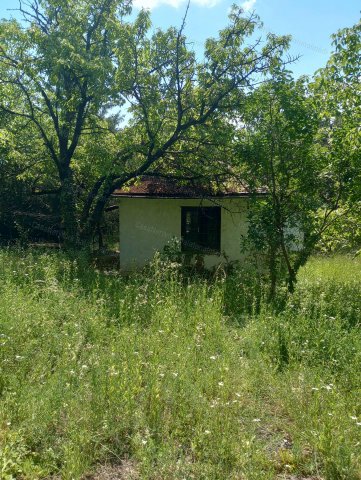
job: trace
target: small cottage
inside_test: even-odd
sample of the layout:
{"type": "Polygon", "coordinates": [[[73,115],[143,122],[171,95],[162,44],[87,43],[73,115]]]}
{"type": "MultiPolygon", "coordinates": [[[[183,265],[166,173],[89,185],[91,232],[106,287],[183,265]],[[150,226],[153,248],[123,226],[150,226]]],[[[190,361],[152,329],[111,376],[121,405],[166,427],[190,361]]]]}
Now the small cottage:
{"type": "Polygon", "coordinates": [[[221,191],[213,192],[204,187],[180,184],[173,180],[162,178],[144,177],[141,181],[130,187],[114,191],[114,197],[118,200],[119,212],[120,246],[120,268],[127,270],[144,266],[152,259],[156,251],[162,251],[164,247],[175,239],[179,239],[181,251],[196,256],[201,256],[206,268],[210,268],[229,261],[237,261],[242,259],[241,238],[247,231],[247,208],[249,195],[245,189],[237,189],[225,188],[221,191]]]}

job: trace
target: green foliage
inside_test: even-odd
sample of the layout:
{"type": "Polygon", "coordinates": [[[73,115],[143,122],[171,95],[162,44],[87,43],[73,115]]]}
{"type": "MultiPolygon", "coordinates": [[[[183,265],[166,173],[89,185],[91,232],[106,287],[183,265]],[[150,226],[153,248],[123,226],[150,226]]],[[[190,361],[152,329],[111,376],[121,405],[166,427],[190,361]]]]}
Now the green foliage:
{"type": "Polygon", "coordinates": [[[284,306],[279,312],[271,310],[263,295],[264,287],[260,278],[236,272],[210,283],[203,279],[186,279],[171,265],[161,265],[159,259],[146,271],[123,278],[114,272],[102,273],[89,269],[85,259],[71,260],[62,253],[54,254],[20,250],[2,250],[0,254],[1,381],[0,414],[1,466],[4,478],[48,478],[55,473],[65,479],[75,479],[95,469],[98,463],[120,464],[123,458],[131,458],[138,477],[143,479],[170,478],[222,479],[226,478],[269,479],[290,475],[297,477],[321,476],[326,479],[358,479],[361,467],[359,454],[361,406],[359,399],[361,357],[360,316],[360,262],[345,257],[313,260],[302,270],[295,294],[283,300],[284,306]],[[252,298],[253,287],[258,284],[259,294],[252,298]]]}
{"type": "Polygon", "coordinates": [[[318,72],[311,84],[304,77],[294,81],[287,71],[275,69],[272,78],[246,97],[239,99],[239,122],[233,142],[233,153],[228,153],[235,177],[244,181],[255,198],[251,204],[248,245],[266,258],[270,274],[270,299],[274,296],[276,283],[286,276],[290,291],[293,290],[299,268],[304,264],[317,245],[325,251],[356,250],[360,248],[359,230],[360,218],[360,187],[361,157],[360,115],[361,97],[359,77],[360,67],[359,55],[361,27],[359,23],[354,26],[340,31],[333,36],[334,51],[326,67],[318,72]],[[262,188],[269,194],[262,198],[256,195],[262,188]]]}
{"type": "Polygon", "coordinates": [[[317,247],[318,251],[328,254],[335,253],[353,253],[357,255],[361,252],[361,225],[360,221],[361,215],[361,203],[356,201],[351,204],[347,203],[338,209],[333,216],[333,222],[322,237],[317,247]]]}
{"type": "Polygon", "coordinates": [[[361,171],[361,133],[360,129],[361,107],[361,91],[359,75],[361,66],[359,53],[361,46],[361,21],[353,26],[340,30],[332,36],[334,50],[325,68],[318,71],[314,78],[312,86],[312,94],[320,120],[320,126],[318,134],[318,140],[320,147],[320,152],[327,162],[330,170],[336,173],[343,187],[343,193],[340,203],[340,208],[335,217],[331,232],[326,241],[328,249],[334,250],[359,249],[361,245],[357,227],[360,223],[361,171]]]}
{"type": "MultiPolygon", "coordinates": [[[[282,55],[289,42],[287,37],[268,36],[264,42],[254,41],[252,36],[261,25],[256,14],[244,19],[242,9],[233,6],[229,26],[220,32],[219,38],[206,41],[204,60],[198,61],[185,40],[184,27],[152,32],[149,14],[143,10],[131,21],[126,22],[125,17],[130,14],[130,3],[113,0],[74,0],[60,3],[56,0],[22,4],[23,23],[5,20],[0,23],[0,112],[31,124],[41,142],[45,172],[40,178],[34,175],[39,186],[50,183],[57,188],[63,235],[69,245],[88,241],[99,223],[106,204],[114,189],[124,185],[150,170],[160,169],[189,175],[189,165],[178,164],[177,153],[185,148],[196,149],[199,142],[197,130],[213,121],[219,111],[233,111],[232,95],[236,91],[242,93],[281,62],[282,55]],[[120,122],[121,114],[127,114],[127,121],[120,122]]],[[[38,144],[27,143],[31,155],[39,155],[38,144]]],[[[16,135],[24,137],[20,125],[16,135]]]]}
{"type": "Polygon", "coordinates": [[[271,279],[270,298],[274,296],[275,285],[285,274],[290,290],[293,290],[298,269],[306,261],[325,226],[324,221],[335,207],[340,188],[322,159],[314,154],[314,141],[318,126],[318,118],[310,97],[307,81],[303,77],[295,82],[287,72],[277,72],[272,79],[261,86],[250,96],[244,107],[245,111],[242,118],[245,128],[239,129],[234,148],[238,173],[248,185],[253,197],[250,206],[248,240],[249,246],[266,257],[271,279]],[[258,194],[260,190],[268,193],[260,198],[258,194]]]}
{"type": "Polygon", "coordinates": [[[55,205],[51,199],[44,202],[44,197],[32,195],[33,190],[36,189],[36,178],[42,179],[43,185],[47,186],[53,174],[47,167],[43,157],[44,149],[35,129],[22,119],[12,117],[0,111],[0,181],[1,185],[0,200],[0,241],[4,242],[19,239],[24,240],[47,237],[57,238],[55,233],[52,237],[49,232],[58,230],[55,205]],[[22,130],[22,135],[17,134],[22,130]]]}

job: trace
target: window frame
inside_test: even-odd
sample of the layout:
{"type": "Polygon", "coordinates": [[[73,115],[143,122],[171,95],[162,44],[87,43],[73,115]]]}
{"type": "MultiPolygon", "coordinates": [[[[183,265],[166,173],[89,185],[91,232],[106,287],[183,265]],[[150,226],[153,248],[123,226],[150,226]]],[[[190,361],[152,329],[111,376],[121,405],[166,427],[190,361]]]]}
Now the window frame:
{"type": "Polygon", "coordinates": [[[186,253],[217,255],[221,253],[221,207],[217,206],[208,206],[204,207],[194,206],[181,206],[181,252],[186,253]],[[193,232],[193,235],[196,234],[196,240],[187,240],[186,235],[186,225],[188,212],[194,213],[198,213],[197,224],[197,232],[193,232]],[[207,217],[206,212],[213,212],[213,217],[214,225],[210,227],[207,223],[207,217]],[[212,242],[209,242],[210,234],[213,229],[215,236],[212,242]],[[206,237],[206,241],[202,241],[200,237],[206,237]]]}

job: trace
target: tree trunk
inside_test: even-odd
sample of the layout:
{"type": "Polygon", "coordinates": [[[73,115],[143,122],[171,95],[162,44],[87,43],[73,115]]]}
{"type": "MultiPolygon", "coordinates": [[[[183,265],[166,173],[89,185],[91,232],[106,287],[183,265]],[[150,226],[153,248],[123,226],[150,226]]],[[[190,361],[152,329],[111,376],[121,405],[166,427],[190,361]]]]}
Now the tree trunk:
{"type": "Polygon", "coordinates": [[[63,233],[63,239],[65,248],[76,249],[80,248],[79,235],[79,231],[76,208],[76,191],[73,178],[73,171],[68,167],[61,170],[61,184],[60,205],[60,209],[62,221],[63,233]]]}
{"type": "Polygon", "coordinates": [[[93,201],[94,205],[92,209],[88,205],[87,215],[83,215],[81,229],[82,238],[85,241],[90,238],[91,238],[98,225],[100,224],[104,211],[106,205],[114,189],[113,184],[113,179],[109,177],[103,184],[101,189],[96,189],[98,194],[93,196],[93,201]]]}
{"type": "Polygon", "coordinates": [[[98,247],[99,251],[102,251],[104,248],[104,244],[102,231],[100,223],[98,223],[97,227],[98,243],[98,247]]]}
{"type": "Polygon", "coordinates": [[[295,285],[297,280],[296,272],[292,266],[285,242],[284,239],[283,234],[282,232],[281,241],[281,248],[284,259],[287,267],[288,275],[287,284],[288,282],[288,290],[291,294],[294,293],[295,289],[295,285]]]}
{"type": "Polygon", "coordinates": [[[270,281],[270,285],[268,297],[268,301],[269,303],[273,302],[274,298],[275,298],[277,282],[277,248],[276,248],[272,246],[270,249],[269,254],[269,263],[268,268],[269,266],[270,281]]]}

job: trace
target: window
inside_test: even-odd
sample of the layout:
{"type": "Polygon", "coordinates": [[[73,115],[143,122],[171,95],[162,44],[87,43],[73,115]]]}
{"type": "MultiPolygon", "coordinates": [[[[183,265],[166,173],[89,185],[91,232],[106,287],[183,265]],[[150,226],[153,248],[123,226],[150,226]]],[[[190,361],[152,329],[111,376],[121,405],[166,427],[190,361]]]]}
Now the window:
{"type": "Polygon", "coordinates": [[[220,238],[221,216],[221,207],[181,207],[182,209],[181,213],[182,217],[181,222],[182,252],[214,253],[220,253],[220,238]]]}

